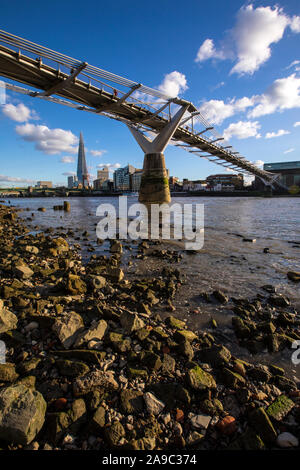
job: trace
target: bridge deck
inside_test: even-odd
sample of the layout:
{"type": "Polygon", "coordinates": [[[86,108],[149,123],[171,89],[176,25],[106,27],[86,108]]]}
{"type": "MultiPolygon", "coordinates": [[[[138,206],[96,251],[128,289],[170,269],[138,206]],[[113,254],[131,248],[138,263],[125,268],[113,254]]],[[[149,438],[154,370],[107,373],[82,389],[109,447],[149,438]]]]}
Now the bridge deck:
{"type": "MultiPolygon", "coordinates": [[[[10,80],[24,84],[31,88],[25,92],[33,97],[51,99],[52,94],[73,103],[78,103],[77,109],[104,115],[114,118],[135,126],[139,126],[158,133],[167,123],[170,116],[164,111],[158,112],[165,102],[165,107],[171,104],[179,105],[188,103],[178,98],[162,98],[156,101],[153,106],[134,98],[133,89],[150,90],[151,95],[160,93],[143,86],[136,83],[130,92],[119,91],[117,97],[112,86],[98,80],[94,81],[93,71],[88,75],[83,71],[86,65],[74,60],[74,66],[69,64],[67,59],[72,59],[60,55],[52,60],[57,62],[55,67],[44,62],[41,57],[48,55],[42,50],[37,50],[41,54],[35,58],[23,53],[19,50],[0,44],[0,75],[10,80]],[[82,70],[74,78],[70,77],[81,64],[82,70]],[[61,70],[67,67],[72,70],[68,73],[61,70]],[[101,86],[91,83],[92,82],[102,84],[101,86]]],[[[197,135],[193,127],[179,126],[172,139],[183,145],[185,149],[194,153],[199,152],[198,156],[206,158],[212,157],[234,166],[244,172],[259,176],[268,182],[274,180],[274,175],[257,167],[252,163],[215,143],[203,135],[197,135]],[[209,155],[201,155],[200,152],[204,152],[209,155]]],[[[195,113],[196,109],[193,104],[189,103],[188,113],[195,113]]],[[[9,42],[0,30],[0,42],[9,42]]],[[[108,75],[108,81],[113,82],[108,72],[100,71],[108,75]]]]}

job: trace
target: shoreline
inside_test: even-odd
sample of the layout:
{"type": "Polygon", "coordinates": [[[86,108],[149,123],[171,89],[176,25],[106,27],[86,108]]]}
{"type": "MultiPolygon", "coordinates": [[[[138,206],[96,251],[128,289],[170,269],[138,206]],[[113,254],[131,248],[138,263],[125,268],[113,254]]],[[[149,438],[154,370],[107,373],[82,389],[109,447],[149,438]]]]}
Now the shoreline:
{"type": "MultiPolygon", "coordinates": [[[[78,244],[70,245],[67,239],[52,231],[26,236],[25,221],[19,220],[16,209],[0,205],[1,235],[1,264],[0,339],[7,344],[7,364],[0,364],[0,403],[18,398],[36,407],[30,433],[24,422],[16,433],[13,408],[6,408],[5,421],[0,407],[0,438],[3,448],[16,439],[12,447],[19,445],[26,449],[91,449],[95,450],[122,449],[138,450],[205,449],[257,449],[281,447],[283,427],[299,440],[300,434],[300,398],[299,383],[286,377],[283,368],[253,364],[234,356],[214,332],[192,331],[183,320],[176,318],[173,301],[184,287],[185,280],[180,273],[180,263],[163,267],[155,278],[138,279],[133,275],[127,280],[120,265],[123,252],[122,243],[111,241],[110,257],[93,255],[85,265],[82,261],[78,244]],[[157,311],[160,307],[168,317],[163,320],[157,311]]],[[[289,300],[270,289],[253,300],[236,300],[233,327],[239,341],[245,342],[252,351],[267,346],[278,351],[291,348],[292,342],[300,337],[298,313],[293,313],[289,300]]],[[[221,304],[229,302],[225,294],[219,291],[213,293],[214,300],[221,304]]],[[[138,247],[141,254],[149,248],[149,242],[140,242],[138,247]]]]}

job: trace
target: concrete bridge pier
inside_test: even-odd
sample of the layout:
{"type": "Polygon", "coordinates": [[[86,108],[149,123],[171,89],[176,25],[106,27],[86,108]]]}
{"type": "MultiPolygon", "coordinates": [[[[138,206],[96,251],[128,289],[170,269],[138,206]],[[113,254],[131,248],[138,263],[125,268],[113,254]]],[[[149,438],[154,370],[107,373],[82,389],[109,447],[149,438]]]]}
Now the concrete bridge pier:
{"type": "Polygon", "coordinates": [[[171,200],[168,180],[163,152],[178,127],[185,112],[187,111],[189,104],[182,106],[168,123],[152,141],[140,131],[128,124],[129,129],[145,154],[143,168],[143,172],[139,194],[139,202],[143,203],[148,206],[152,204],[156,204],[169,203],[171,200]]]}

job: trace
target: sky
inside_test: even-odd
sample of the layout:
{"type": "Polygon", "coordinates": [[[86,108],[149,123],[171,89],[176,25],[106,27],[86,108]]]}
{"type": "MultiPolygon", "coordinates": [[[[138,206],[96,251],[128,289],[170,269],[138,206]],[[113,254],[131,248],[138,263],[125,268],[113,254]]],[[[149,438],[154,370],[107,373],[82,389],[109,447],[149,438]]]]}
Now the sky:
{"type": "MultiPolygon", "coordinates": [[[[90,0],[87,7],[77,0],[43,2],[32,0],[14,2],[1,0],[0,30],[1,29],[134,81],[193,102],[209,122],[245,157],[259,166],[266,162],[298,161],[300,157],[300,3],[296,0],[243,2],[239,0],[215,1],[190,0],[187,4],[179,0],[126,1],[116,0],[109,2],[90,0]]],[[[130,164],[142,169],[144,154],[125,125],[116,121],[8,91],[5,103],[0,105],[0,186],[26,186],[40,180],[51,180],[55,184],[66,184],[67,176],[76,172],[77,148],[80,130],[84,137],[88,167],[91,175],[96,175],[98,169],[107,164],[111,170],[130,164]]],[[[169,144],[165,151],[166,165],[172,175],[180,178],[203,179],[212,174],[225,172],[223,168],[169,144]]]]}

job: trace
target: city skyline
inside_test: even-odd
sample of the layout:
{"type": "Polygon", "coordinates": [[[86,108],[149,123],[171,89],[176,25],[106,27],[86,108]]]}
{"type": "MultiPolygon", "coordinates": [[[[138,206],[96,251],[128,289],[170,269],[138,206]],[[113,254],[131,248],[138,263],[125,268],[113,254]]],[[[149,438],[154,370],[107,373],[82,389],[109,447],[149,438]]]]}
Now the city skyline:
{"type": "MultiPolygon", "coordinates": [[[[67,38],[74,36],[71,22],[62,29],[58,18],[58,35],[52,36],[49,27],[42,28],[29,17],[35,6],[35,1],[25,8],[18,2],[22,17],[11,19],[12,6],[5,4],[1,28],[100,67],[194,102],[214,125],[246,158],[256,163],[299,160],[300,104],[300,63],[297,45],[300,29],[299,5],[296,1],[280,2],[278,8],[260,0],[248,4],[235,0],[221,9],[220,19],[210,14],[216,5],[206,5],[206,19],[200,16],[202,2],[193,2],[188,12],[178,4],[177,10],[189,26],[188,31],[178,44],[173,25],[179,26],[178,14],[171,9],[171,2],[167,0],[162,4],[153,2],[151,20],[155,18],[158,36],[163,34],[163,27],[176,46],[164,45],[147,33],[135,49],[131,47],[134,34],[122,28],[123,17],[118,10],[122,3],[117,1],[115,6],[110,6],[112,19],[99,33],[83,23],[81,36],[70,43],[67,38]],[[125,41],[117,41],[112,32],[112,21],[120,25],[125,41]],[[148,58],[143,52],[153,45],[153,51],[148,58]],[[246,21],[249,27],[245,37],[243,26],[246,21]],[[253,51],[246,47],[251,39],[253,51]],[[160,5],[160,15],[154,16],[160,5]]],[[[124,125],[106,118],[81,114],[75,111],[8,92],[6,104],[0,108],[0,137],[5,164],[0,171],[0,186],[28,185],[40,180],[51,180],[56,184],[65,184],[67,176],[74,173],[79,134],[81,129],[85,137],[88,172],[95,178],[99,167],[107,166],[112,171],[129,163],[138,168],[142,167],[143,155],[124,125]]],[[[223,172],[222,168],[172,146],[166,149],[166,163],[171,175],[191,179],[204,179],[210,174],[223,172]]],[[[124,16],[136,24],[141,15],[134,8],[135,1],[124,16]]],[[[71,16],[75,25],[79,20],[79,14],[72,10],[71,16]]],[[[96,21],[100,11],[95,3],[95,17],[92,21],[96,21]]]]}

